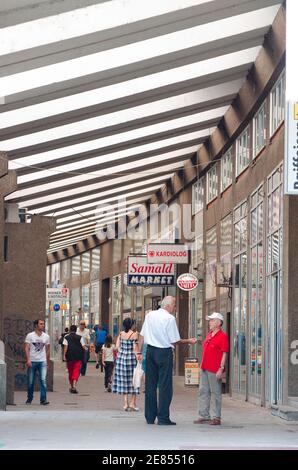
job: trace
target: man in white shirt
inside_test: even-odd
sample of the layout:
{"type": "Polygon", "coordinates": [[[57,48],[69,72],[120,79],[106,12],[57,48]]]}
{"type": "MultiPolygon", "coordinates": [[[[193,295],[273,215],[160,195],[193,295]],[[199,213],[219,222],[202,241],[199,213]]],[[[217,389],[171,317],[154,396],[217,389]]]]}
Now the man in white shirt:
{"type": "Polygon", "coordinates": [[[33,399],[33,395],[36,372],[37,370],[39,372],[40,388],[40,404],[44,405],[48,405],[49,403],[46,396],[47,392],[46,381],[47,367],[50,357],[50,337],[44,332],[45,324],[44,320],[38,319],[33,322],[35,330],[27,335],[25,339],[25,344],[24,348],[26,357],[28,384],[28,392],[26,404],[31,404],[33,399]]]}
{"type": "MultiPolygon", "coordinates": [[[[172,379],[173,361],[173,350],[175,344],[195,344],[197,340],[195,338],[187,339],[180,339],[180,335],[177,326],[174,314],[176,307],[176,300],[173,296],[168,296],[163,299],[159,310],[149,312],[146,316],[140,335],[141,335],[139,347],[140,351],[143,342],[147,344],[146,365],[146,381],[145,404],[145,417],[148,424],[154,424],[156,417],[159,425],[174,425],[177,424],[170,420],[169,411],[173,393],[173,383],[172,379]],[[157,404],[157,384],[159,388],[159,401],[157,404]]],[[[138,360],[142,360],[141,352],[137,352],[138,360]]]]}
{"type": "Polygon", "coordinates": [[[85,321],[81,320],[77,329],[77,330],[76,334],[83,337],[84,339],[84,358],[82,362],[81,370],[80,372],[81,376],[85,376],[86,375],[87,365],[88,362],[90,357],[90,335],[89,331],[86,327],[85,321]]]}

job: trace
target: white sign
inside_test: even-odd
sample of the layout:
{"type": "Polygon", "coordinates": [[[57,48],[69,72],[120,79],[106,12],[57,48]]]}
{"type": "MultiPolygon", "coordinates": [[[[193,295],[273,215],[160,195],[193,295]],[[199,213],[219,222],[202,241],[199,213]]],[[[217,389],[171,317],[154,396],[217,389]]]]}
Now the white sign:
{"type": "Polygon", "coordinates": [[[285,170],[284,193],[287,194],[298,195],[298,100],[296,101],[291,101],[287,102],[286,123],[285,155],[285,170]]]}
{"type": "Polygon", "coordinates": [[[177,284],[180,289],[184,291],[190,291],[194,289],[198,286],[198,281],[197,277],[190,273],[184,273],[179,276],[177,280],[177,284]]]}
{"type": "Polygon", "coordinates": [[[174,263],[170,263],[148,264],[146,256],[128,256],[128,268],[127,285],[131,286],[134,285],[149,286],[147,285],[160,286],[165,286],[174,285],[175,271],[175,267],[174,263]]]}
{"type": "Polygon", "coordinates": [[[174,244],[156,244],[153,243],[149,244],[148,243],[147,254],[148,263],[165,263],[184,264],[188,264],[188,249],[187,245],[179,244],[180,245],[174,244]]]}
{"type": "Polygon", "coordinates": [[[198,359],[196,358],[186,358],[185,361],[185,385],[198,385],[199,383],[199,366],[198,359]]]}
{"type": "Polygon", "coordinates": [[[67,288],[48,288],[46,289],[47,301],[56,302],[62,302],[69,300],[69,289],[67,288]]]}

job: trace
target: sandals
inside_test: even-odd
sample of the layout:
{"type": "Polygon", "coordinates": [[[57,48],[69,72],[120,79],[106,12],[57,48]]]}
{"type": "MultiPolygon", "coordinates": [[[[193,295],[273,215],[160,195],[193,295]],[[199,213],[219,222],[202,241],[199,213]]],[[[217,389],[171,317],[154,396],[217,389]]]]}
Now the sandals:
{"type": "Polygon", "coordinates": [[[133,411],[137,412],[140,410],[138,409],[140,408],[136,407],[130,405],[130,410],[133,411]]]}
{"type": "Polygon", "coordinates": [[[131,408],[127,405],[123,406],[123,408],[124,411],[129,411],[130,409],[131,408]]]}

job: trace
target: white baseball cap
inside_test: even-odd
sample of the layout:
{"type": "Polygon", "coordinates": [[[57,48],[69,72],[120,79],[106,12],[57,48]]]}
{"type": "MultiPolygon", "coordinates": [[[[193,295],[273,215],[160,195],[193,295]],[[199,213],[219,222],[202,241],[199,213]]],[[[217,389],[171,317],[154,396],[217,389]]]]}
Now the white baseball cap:
{"type": "Polygon", "coordinates": [[[224,320],[223,315],[221,313],[217,312],[213,312],[211,315],[207,316],[206,317],[207,320],[218,319],[222,321],[224,320]]]}

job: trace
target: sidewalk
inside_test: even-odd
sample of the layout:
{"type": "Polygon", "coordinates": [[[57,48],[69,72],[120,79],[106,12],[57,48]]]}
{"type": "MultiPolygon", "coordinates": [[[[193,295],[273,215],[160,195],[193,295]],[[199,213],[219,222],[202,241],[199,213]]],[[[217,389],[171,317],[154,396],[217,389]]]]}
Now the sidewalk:
{"type": "Polygon", "coordinates": [[[184,450],[209,449],[298,449],[298,423],[285,421],[271,415],[269,410],[224,396],[223,407],[222,426],[194,425],[193,421],[197,416],[197,388],[185,387],[183,377],[175,377],[174,382],[174,396],[171,407],[171,419],[177,422],[177,426],[164,427],[147,425],[144,418],[144,394],[142,393],[139,400],[140,412],[126,412],[122,410],[122,400],[120,396],[104,392],[102,372],[95,369],[95,363],[88,363],[87,376],[81,377],[78,385],[79,395],[70,395],[68,383],[64,365],[55,363],[54,392],[48,392],[49,406],[43,407],[39,405],[39,394],[35,392],[33,405],[25,405],[26,392],[15,392],[15,406],[8,406],[7,412],[0,412],[0,449],[125,449],[129,450],[144,449],[180,449],[184,450]]]}

